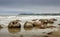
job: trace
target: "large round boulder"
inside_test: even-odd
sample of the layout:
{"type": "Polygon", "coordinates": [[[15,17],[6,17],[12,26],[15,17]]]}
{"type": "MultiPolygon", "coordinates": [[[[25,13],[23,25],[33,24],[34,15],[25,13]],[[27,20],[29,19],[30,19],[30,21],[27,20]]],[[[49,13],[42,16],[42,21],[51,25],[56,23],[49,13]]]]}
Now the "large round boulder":
{"type": "Polygon", "coordinates": [[[37,28],[43,29],[47,28],[47,24],[45,24],[40,21],[35,21],[33,24],[34,27],[37,28]]]}
{"type": "Polygon", "coordinates": [[[9,28],[21,28],[21,24],[20,24],[19,20],[13,20],[15,21],[11,21],[8,25],[9,28]]]}
{"type": "Polygon", "coordinates": [[[33,27],[33,23],[31,22],[26,21],[24,25],[24,29],[27,30],[31,30],[33,27]]]}
{"type": "Polygon", "coordinates": [[[42,24],[41,23],[40,21],[35,21],[34,23],[33,21],[33,26],[36,28],[40,28],[42,24]]]}

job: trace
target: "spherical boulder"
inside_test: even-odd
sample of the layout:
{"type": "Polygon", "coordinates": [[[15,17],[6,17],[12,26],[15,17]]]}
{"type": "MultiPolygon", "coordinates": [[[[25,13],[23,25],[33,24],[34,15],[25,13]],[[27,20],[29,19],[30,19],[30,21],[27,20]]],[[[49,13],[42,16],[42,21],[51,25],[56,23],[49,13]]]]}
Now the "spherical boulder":
{"type": "Polygon", "coordinates": [[[24,25],[24,29],[27,30],[31,30],[33,27],[33,23],[31,22],[26,21],[24,25]]]}
{"type": "Polygon", "coordinates": [[[35,21],[33,24],[34,27],[37,28],[43,29],[47,28],[47,22],[46,22],[43,20],[39,21],[35,21]]]}
{"type": "Polygon", "coordinates": [[[9,28],[21,28],[21,25],[18,20],[13,20],[15,21],[11,21],[8,25],[9,28]]]}
{"type": "Polygon", "coordinates": [[[36,28],[40,28],[42,24],[41,23],[40,21],[35,21],[34,23],[33,21],[33,26],[36,28]]]}

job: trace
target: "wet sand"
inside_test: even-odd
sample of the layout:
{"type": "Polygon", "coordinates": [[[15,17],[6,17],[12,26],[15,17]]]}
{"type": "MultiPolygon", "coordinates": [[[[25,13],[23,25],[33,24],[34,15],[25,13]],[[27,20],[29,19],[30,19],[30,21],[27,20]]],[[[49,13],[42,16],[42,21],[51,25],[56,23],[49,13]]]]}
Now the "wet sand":
{"type": "Polygon", "coordinates": [[[0,37],[60,37],[60,28],[56,28],[50,29],[52,28],[42,29],[36,29],[28,30],[30,29],[26,30],[23,29],[22,31],[20,28],[4,28],[0,30],[0,37]],[[53,32],[50,34],[48,33],[53,32]]]}
{"type": "Polygon", "coordinates": [[[50,37],[60,37],[60,28],[58,28],[58,31],[54,31],[51,35],[47,35],[50,37]]]}

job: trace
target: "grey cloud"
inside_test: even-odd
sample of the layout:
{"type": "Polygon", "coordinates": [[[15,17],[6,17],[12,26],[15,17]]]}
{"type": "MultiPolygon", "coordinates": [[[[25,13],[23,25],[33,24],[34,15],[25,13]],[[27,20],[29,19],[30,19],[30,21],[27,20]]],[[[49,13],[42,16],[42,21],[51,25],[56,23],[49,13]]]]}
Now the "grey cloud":
{"type": "Polygon", "coordinates": [[[0,0],[0,13],[2,15],[3,14],[4,15],[4,14],[12,14],[13,15],[14,13],[16,14],[17,13],[18,14],[18,13],[42,13],[42,12],[45,13],[48,12],[49,13],[49,12],[60,12],[60,0],[0,0]],[[22,12],[21,11],[18,11],[19,9],[22,10],[22,12]],[[52,5],[53,7],[51,7],[52,5]],[[51,7],[51,8],[50,7],[51,7]],[[6,10],[7,10],[7,11],[6,10]],[[26,12],[27,11],[27,12],[26,12]],[[31,11],[31,12],[30,11],[31,11]],[[13,14],[12,14],[13,13],[13,14]]]}
{"type": "Polygon", "coordinates": [[[18,6],[21,5],[25,5],[23,6],[30,5],[60,5],[60,0],[0,0],[0,5],[10,5],[8,6],[13,5],[18,6]]]}

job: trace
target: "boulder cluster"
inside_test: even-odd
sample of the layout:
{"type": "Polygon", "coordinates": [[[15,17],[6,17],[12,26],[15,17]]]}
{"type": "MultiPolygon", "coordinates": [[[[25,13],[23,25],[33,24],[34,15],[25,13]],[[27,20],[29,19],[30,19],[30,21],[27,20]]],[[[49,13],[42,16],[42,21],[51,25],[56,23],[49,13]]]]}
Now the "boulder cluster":
{"type": "MultiPolygon", "coordinates": [[[[53,18],[49,19],[33,19],[30,21],[26,21],[24,24],[24,29],[28,29],[37,28],[46,29],[44,28],[48,28],[50,27],[46,25],[50,24],[54,24],[55,21],[57,21],[57,19],[53,18]]],[[[8,28],[21,28],[22,23],[21,25],[20,22],[20,20],[13,20],[15,21],[11,21],[8,25],[8,28]]],[[[53,27],[52,25],[51,27],[53,27]]]]}
{"type": "MultiPolygon", "coordinates": [[[[24,29],[25,28],[29,27],[27,28],[34,28],[32,27],[36,28],[39,28],[44,29],[50,27],[50,26],[46,26],[49,24],[54,24],[55,20],[56,21],[58,20],[54,18],[50,19],[38,19],[40,20],[36,19],[33,19],[32,22],[27,21],[24,25],[24,29]]],[[[54,26],[51,26],[51,28],[52,27],[54,26]]]]}

